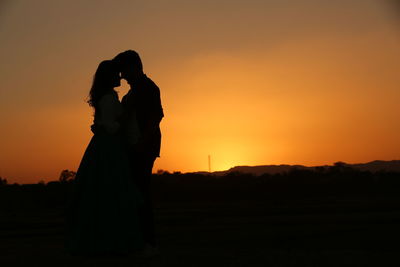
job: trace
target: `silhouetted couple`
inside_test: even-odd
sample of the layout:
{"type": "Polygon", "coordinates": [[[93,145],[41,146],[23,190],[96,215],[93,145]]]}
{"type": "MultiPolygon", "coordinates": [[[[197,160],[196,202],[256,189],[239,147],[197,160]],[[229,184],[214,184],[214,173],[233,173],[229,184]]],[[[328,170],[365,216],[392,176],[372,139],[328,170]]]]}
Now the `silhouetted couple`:
{"type": "Polygon", "coordinates": [[[148,254],[157,253],[158,250],[154,231],[154,223],[150,190],[151,175],[154,161],[159,156],[161,136],[159,124],[164,115],[161,104],[159,87],[144,74],[141,59],[136,51],[128,50],[117,55],[114,59],[101,62],[95,74],[89,96],[89,105],[94,108],[94,122],[91,128],[94,134],[85,152],[77,172],[70,201],[67,210],[66,224],[67,228],[66,249],[73,254],[127,254],[134,251],[141,250],[148,254]],[[117,92],[113,88],[120,86],[120,78],[125,79],[131,87],[120,103],[117,92]]]}

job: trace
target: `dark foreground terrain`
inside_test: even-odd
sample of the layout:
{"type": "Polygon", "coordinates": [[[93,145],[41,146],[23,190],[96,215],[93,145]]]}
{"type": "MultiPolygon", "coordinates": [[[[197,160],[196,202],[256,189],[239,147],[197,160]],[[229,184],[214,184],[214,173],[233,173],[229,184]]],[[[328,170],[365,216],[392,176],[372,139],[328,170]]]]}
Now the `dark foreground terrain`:
{"type": "Polygon", "coordinates": [[[314,171],[296,171],[283,175],[266,175],[258,177],[235,173],[220,178],[191,174],[155,174],[153,182],[156,221],[161,251],[161,256],[150,259],[132,255],[128,257],[81,258],[68,255],[63,247],[64,229],[64,208],[72,183],[51,182],[46,185],[9,185],[0,187],[0,266],[214,266],[400,266],[400,176],[395,173],[373,173],[336,169],[314,171]]]}

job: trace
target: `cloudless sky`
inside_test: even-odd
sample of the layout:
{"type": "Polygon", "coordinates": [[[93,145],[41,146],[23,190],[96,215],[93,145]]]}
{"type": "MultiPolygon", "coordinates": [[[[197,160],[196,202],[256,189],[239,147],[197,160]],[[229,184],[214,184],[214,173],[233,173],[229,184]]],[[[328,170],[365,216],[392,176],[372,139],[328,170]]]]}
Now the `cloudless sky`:
{"type": "MultiPolygon", "coordinates": [[[[399,159],[400,141],[399,101],[400,97],[400,25],[398,8],[394,1],[372,0],[229,0],[179,1],[175,0],[139,1],[54,1],[50,0],[26,1],[0,1],[0,175],[11,182],[34,183],[40,180],[56,180],[63,169],[76,170],[91,136],[92,111],[85,101],[90,87],[93,75],[100,61],[112,58],[120,52],[129,49],[137,50],[142,57],[145,73],[157,83],[160,88],[165,117],[161,124],[163,136],[161,158],[157,159],[154,170],[161,169],[172,171],[199,171],[208,169],[207,156],[211,155],[212,170],[222,170],[238,165],[289,164],[319,165],[342,161],[354,163],[379,159],[386,160],[399,159]]],[[[129,87],[124,82],[118,90],[121,99],[129,87]]]]}

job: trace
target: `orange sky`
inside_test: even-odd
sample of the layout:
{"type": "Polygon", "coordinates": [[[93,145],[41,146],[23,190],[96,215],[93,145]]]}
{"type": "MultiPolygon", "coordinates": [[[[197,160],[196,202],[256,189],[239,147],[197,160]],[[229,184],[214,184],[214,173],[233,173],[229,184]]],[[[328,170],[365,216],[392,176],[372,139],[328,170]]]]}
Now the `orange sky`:
{"type": "MultiPolygon", "coordinates": [[[[145,71],[160,87],[165,116],[161,124],[163,135],[161,157],[156,162],[154,170],[161,169],[172,171],[199,171],[208,169],[207,156],[211,155],[213,170],[222,170],[238,165],[285,164],[319,165],[342,161],[353,163],[379,159],[386,160],[399,159],[400,143],[399,103],[400,97],[400,25],[395,8],[390,1],[374,0],[318,1],[273,0],[269,1],[156,1],[83,1],[46,1],[8,1],[0,3],[0,124],[0,175],[12,182],[33,183],[58,179],[61,169],[76,170],[91,136],[90,128],[92,111],[85,102],[94,71],[101,60],[111,58],[121,51],[132,48],[141,54],[145,71]]],[[[119,90],[121,96],[127,92],[128,86],[125,82],[119,90]]]]}

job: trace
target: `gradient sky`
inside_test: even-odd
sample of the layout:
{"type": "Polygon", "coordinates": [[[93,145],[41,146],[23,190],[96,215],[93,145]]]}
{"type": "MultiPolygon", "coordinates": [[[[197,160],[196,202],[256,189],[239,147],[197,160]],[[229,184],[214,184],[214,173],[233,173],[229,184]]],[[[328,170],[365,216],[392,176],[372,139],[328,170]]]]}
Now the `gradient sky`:
{"type": "MultiPolygon", "coordinates": [[[[92,111],[85,101],[98,63],[128,49],[135,49],[142,57],[145,73],[159,85],[165,114],[161,127],[163,135],[161,157],[156,162],[154,170],[162,169],[172,171],[199,171],[208,169],[207,155],[211,155],[212,170],[222,170],[238,165],[287,164],[321,165],[342,161],[350,163],[366,162],[377,159],[387,160],[400,159],[400,122],[399,118],[400,82],[400,28],[399,13],[392,1],[374,0],[279,0],[125,1],[20,1],[0,1],[0,175],[10,182],[33,183],[58,179],[61,169],[76,170],[91,136],[92,111]]],[[[124,83],[118,90],[121,98],[128,90],[128,85],[124,83]]]]}

